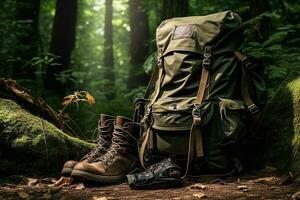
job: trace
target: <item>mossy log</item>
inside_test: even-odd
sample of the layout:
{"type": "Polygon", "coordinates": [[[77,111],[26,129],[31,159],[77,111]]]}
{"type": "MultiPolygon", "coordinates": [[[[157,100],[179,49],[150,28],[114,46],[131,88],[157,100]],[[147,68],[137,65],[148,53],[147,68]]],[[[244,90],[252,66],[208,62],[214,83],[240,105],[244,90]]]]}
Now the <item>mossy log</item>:
{"type": "Polygon", "coordinates": [[[266,108],[262,119],[263,127],[265,127],[266,143],[267,151],[266,149],[265,159],[269,162],[274,164],[281,172],[285,172],[289,171],[293,172],[296,176],[299,181],[300,173],[300,73],[294,72],[285,81],[278,90],[273,98],[271,99],[266,108]]]}
{"type": "Polygon", "coordinates": [[[49,122],[30,113],[24,109],[14,101],[0,98],[0,175],[21,174],[39,175],[54,174],[58,175],[64,162],[69,159],[79,159],[93,147],[93,145],[73,137],[69,136],[49,122]]]}

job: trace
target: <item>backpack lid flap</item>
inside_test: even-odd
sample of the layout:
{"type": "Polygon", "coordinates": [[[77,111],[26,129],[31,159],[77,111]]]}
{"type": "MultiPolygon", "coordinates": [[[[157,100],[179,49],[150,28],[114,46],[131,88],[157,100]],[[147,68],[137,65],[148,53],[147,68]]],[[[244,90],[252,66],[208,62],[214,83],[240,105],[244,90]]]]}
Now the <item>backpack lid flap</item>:
{"type": "Polygon", "coordinates": [[[205,16],[198,16],[186,17],[174,18],[163,21],[157,29],[156,34],[157,43],[157,47],[162,54],[164,55],[172,51],[190,51],[203,54],[203,47],[212,41],[222,32],[227,31],[240,26],[241,24],[241,18],[236,14],[230,11],[226,11],[218,13],[205,16]]]}

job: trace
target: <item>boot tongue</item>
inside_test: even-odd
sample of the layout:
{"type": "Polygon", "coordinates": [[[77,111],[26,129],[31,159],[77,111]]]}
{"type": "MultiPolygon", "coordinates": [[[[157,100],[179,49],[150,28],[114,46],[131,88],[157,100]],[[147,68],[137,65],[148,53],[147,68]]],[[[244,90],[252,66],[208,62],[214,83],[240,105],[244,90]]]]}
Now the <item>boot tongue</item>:
{"type": "Polygon", "coordinates": [[[116,119],[116,125],[119,127],[123,127],[125,123],[130,122],[132,122],[132,120],[128,118],[120,116],[117,116],[116,119]]]}
{"type": "Polygon", "coordinates": [[[102,124],[102,126],[106,124],[104,123],[108,120],[115,119],[113,117],[105,114],[100,114],[100,121],[99,122],[101,126],[102,124]]]}

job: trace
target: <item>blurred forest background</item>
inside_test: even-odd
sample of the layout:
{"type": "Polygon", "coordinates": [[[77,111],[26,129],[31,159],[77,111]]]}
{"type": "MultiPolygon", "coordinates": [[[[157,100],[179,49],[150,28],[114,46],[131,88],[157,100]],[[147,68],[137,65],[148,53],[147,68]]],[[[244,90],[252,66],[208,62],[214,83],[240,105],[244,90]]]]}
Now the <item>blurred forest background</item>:
{"type": "Polygon", "coordinates": [[[245,23],[245,34],[247,43],[242,46],[244,52],[263,60],[267,69],[270,99],[274,94],[276,89],[286,77],[289,72],[300,69],[300,1],[294,0],[154,0],[1,0],[0,11],[0,77],[11,78],[21,85],[31,90],[34,95],[40,96],[56,109],[64,109],[82,130],[75,130],[81,138],[92,138],[96,132],[97,121],[100,113],[106,113],[112,115],[124,115],[129,117],[132,115],[134,98],[142,97],[152,67],[155,62],[155,30],[162,20],[179,16],[204,15],[231,9],[241,15],[245,23]],[[65,109],[61,104],[64,97],[76,91],[87,91],[97,100],[94,105],[84,103],[68,105],[65,109]]]}

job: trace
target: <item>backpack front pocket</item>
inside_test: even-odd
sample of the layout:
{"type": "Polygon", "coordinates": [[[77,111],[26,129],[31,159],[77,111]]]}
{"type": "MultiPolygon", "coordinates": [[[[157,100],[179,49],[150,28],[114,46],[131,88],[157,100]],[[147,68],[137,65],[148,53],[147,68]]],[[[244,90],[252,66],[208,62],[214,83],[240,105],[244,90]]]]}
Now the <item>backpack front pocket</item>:
{"type": "Polygon", "coordinates": [[[165,98],[162,102],[162,100],[156,102],[153,106],[152,114],[153,120],[153,128],[159,130],[169,131],[184,130],[190,130],[192,123],[192,111],[194,98],[190,97],[192,98],[165,98]]]}
{"type": "Polygon", "coordinates": [[[222,123],[222,130],[224,139],[223,141],[223,145],[229,144],[233,144],[239,142],[245,135],[246,131],[246,127],[242,119],[245,114],[246,109],[243,102],[242,101],[227,99],[220,98],[219,106],[221,125],[222,123]]]}

